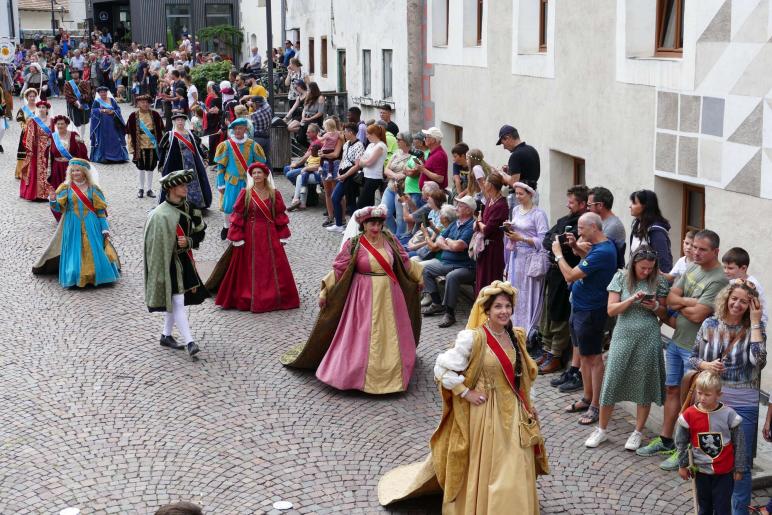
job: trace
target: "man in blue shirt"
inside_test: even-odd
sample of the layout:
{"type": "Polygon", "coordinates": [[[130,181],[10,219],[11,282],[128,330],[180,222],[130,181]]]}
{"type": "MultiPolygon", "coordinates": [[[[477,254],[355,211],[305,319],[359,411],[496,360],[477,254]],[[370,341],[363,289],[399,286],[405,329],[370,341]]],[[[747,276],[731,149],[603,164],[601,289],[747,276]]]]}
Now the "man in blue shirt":
{"type": "Polygon", "coordinates": [[[432,304],[423,308],[422,313],[426,316],[432,316],[444,313],[444,316],[438,327],[448,327],[456,323],[455,312],[459,290],[462,284],[474,284],[475,278],[475,263],[468,254],[468,247],[474,231],[474,215],[477,205],[475,199],[469,195],[455,199],[458,215],[458,219],[442,232],[435,242],[426,243],[433,252],[441,252],[439,259],[434,259],[424,262],[423,277],[426,292],[431,296],[432,304]],[[438,276],[445,276],[445,292],[444,299],[440,297],[436,281],[438,276]]]}
{"type": "Polygon", "coordinates": [[[282,63],[285,67],[289,65],[290,59],[294,57],[296,53],[291,43],[288,39],[285,43],[285,50],[282,59],[282,63]]]}
{"type": "MultiPolygon", "coordinates": [[[[579,352],[584,394],[583,398],[571,406],[572,411],[580,411],[586,407],[588,412],[579,420],[580,424],[587,425],[597,423],[599,416],[599,400],[604,371],[604,366],[602,358],[604,330],[608,316],[607,311],[608,294],[606,289],[617,270],[617,253],[615,244],[607,239],[603,231],[602,219],[595,213],[585,213],[578,220],[578,234],[582,240],[592,245],[587,255],[573,268],[565,262],[560,242],[555,238],[552,248],[556,262],[567,283],[571,283],[571,314],[569,320],[569,329],[575,350],[579,352]]],[[[573,235],[567,235],[568,240],[573,240],[573,235]]]]}

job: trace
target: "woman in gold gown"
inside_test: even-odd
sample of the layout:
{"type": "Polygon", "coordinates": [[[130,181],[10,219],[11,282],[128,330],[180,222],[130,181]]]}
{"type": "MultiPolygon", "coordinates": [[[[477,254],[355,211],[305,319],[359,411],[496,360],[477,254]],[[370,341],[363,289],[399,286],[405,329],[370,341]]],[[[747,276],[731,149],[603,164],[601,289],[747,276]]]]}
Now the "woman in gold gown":
{"type": "Polygon", "coordinates": [[[536,489],[536,475],[548,473],[547,455],[530,396],[531,386],[537,375],[536,365],[526,352],[523,328],[512,328],[510,319],[516,299],[516,290],[507,282],[495,281],[481,290],[473,307],[466,330],[459,332],[454,347],[438,355],[434,371],[443,400],[443,411],[440,423],[430,441],[431,455],[421,463],[400,467],[387,473],[380,481],[378,491],[381,504],[386,505],[399,500],[426,494],[441,488],[443,492],[443,514],[539,513],[539,503],[536,489]]]}

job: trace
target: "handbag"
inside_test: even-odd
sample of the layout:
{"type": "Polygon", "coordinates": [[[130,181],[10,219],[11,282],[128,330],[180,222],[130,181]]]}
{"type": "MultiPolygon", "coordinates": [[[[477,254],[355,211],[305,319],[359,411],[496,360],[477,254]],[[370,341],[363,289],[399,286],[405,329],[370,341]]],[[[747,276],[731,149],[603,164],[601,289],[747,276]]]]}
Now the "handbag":
{"type": "MultiPolygon", "coordinates": [[[[685,372],[681,381],[680,390],[681,412],[682,412],[694,403],[694,395],[696,387],[696,379],[704,371],[691,369],[685,372]]],[[[737,342],[745,337],[746,329],[744,328],[736,334],[736,335],[721,354],[721,360],[725,359],[737,342]]]]}
{"type": "Polygon", "coordinates": [[[361,186],[364,184],[364,172],[362,171],[358,171],[352,178],[352,180],[356,185],[361,186]]]}
{"type": "Polygon", "coordinates": [[[543,250],[539,250],[539,251],[531,253],[528,258],[526,265],[526,274],[528,277],[537,278],[546,275],[550,265],[547,252],[543,250]]]}
{"type": "Polygon", "coordinates": [[[470,258],[476,261],[481,253],[484,251],[486,243],[483,233],[479,231],[475,231],[470,241],[468,248],[468,253],[470,258]]]}

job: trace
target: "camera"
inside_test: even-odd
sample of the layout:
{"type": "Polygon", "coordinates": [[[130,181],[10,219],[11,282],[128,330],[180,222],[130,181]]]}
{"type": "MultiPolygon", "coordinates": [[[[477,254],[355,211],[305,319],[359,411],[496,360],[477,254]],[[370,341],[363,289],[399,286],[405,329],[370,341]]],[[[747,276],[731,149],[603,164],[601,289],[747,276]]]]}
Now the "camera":
{"type": "Polygon", "coordinates": [[[420,160],[423,160],[425,156],[423,152],[423,151],[413,148],[411,148],[408,152],[408,154],[420,160]]]}
{"type": "Polygon", "coordinates": [[[573,228],[573,227],[569,225],[565,227],[564,232],[563,234],[558,235],[558,241],[559,241],[561,245],[565,245],[568,243],[566,234],[570,232],[573,228]]]}

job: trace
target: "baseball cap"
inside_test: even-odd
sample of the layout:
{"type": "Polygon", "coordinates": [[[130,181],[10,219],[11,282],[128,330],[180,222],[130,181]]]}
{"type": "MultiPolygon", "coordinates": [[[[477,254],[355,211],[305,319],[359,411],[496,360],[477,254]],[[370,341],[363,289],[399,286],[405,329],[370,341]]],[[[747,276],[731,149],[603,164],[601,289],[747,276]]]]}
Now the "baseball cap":
{"type": "Polygon", "coordinates": [[[464,204],[469,207],[472,211],[476,211],[477,207],[477,202],[474,197],[467,195],[468,196],[458,197],[455,200],[455,202],[464,204]]]}
{"type": "Polygon", "coordinates": [[[496,145],[501,145],[501,139],[506,136],[516,132],[515,128],[509,125],[504,125],[500,128],[499,133],[499,137],[497,142],[496,145]]]}
{"type": "Polygon", "coordinates": [[[436,127],[431,127],[427,129],[420,131],[426,136],[431,137],[435,139],[441,140],[443,135],[440,129],[436,127]]]}

